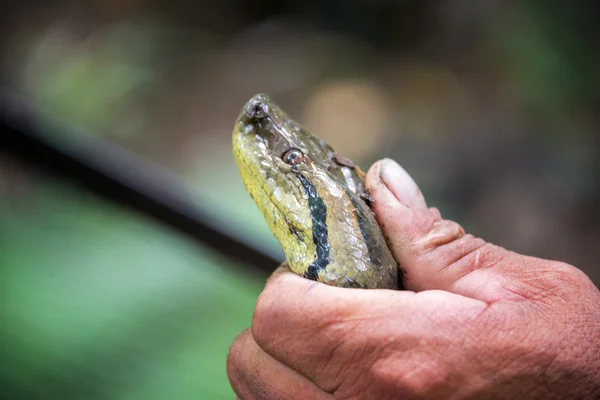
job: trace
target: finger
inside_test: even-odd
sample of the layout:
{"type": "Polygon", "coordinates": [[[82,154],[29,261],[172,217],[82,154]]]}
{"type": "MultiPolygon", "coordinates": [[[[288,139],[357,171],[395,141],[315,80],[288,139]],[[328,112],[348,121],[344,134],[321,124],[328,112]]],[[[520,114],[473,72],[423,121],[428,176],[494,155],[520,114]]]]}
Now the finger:
{"type": "Polygon", "coordinates": [[[494,301],[510,293],[504,289],[506,277],[492,269],[501,260],[506,257],[508,252],[471,235],[466,234],[461,226],[453,221],[443,219],[436,208],[426,208],[421,192],[411,178],[407,177],[407,173],[393,161],[387,159],[375,163],[368,172],[365,184],[374,200],[373,207],[392,253],[403,270],[404,287],[417,291],[432,289],[440,289],[483,300],[487,302],[494,301]]]}
{"type": "Polygon", "coordinates": [[[411,209],[426,209],[426,203],[423,195],[417,184],[404,168],[392,160],[388,159],[385,159],[381,161],[379,173],[383,182],[388,182],[388,188],[400,203],[411,209]]]}
{"type": "Polygon", "coordinates": [[[230,349],[227,360],[227,372],[231,385],[239,399],[252,399],[288,399],[292,400],[297,399],[331,399],[331,396],[322,391],[306,378],[274,359],[263,351],[255,342],[249,330],[244,330],[234,341],[230,349]]]}
{"type": "MultiPolygon", "coordinates": [[[[335,379],[331,380],[331,371],[343,371],[349,364],[335,357],[336,353],[346,351],[357,351],[365,335],[354,336],[352,327],[364,322],[365,318],[383,321],[389,321],[393,316],[402,318],[403,309],[415,293],[406,291],[343,289],[308,280],[292,273],[281,267],[273,274],[257,301],[253,317],[252,332],[255,341],[266,353],[305,376],[326,392],[332,392],[340,383],[339,379],[347,379],[349,374],[333,373],[335,379]],[[326,369],[330,373],[326,375],[322,372],[326,369]]],[[[375,335],[376,326],[372,324],[366,324],[372,327],[375,335]]]]}

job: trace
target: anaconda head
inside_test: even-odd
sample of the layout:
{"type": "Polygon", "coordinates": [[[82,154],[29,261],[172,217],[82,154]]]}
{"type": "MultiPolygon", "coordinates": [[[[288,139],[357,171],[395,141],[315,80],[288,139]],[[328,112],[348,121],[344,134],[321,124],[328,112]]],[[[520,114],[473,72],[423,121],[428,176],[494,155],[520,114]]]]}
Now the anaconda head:
{"type": "Polygon", "coordinates": [[[247,190],[253,198],[275,236],[283,247],[289,266],[294,270],[300,271],[314,259],[317,249],[313,239],[313,233],[309,200],[310,195],[302,181],[304,175],[328,170],[334,153],[329,145],[311,134],[290,118],[264,94],[258,94],[248,101],[242,110],[235,124],[233,135],[233,154],[247,190]]]}

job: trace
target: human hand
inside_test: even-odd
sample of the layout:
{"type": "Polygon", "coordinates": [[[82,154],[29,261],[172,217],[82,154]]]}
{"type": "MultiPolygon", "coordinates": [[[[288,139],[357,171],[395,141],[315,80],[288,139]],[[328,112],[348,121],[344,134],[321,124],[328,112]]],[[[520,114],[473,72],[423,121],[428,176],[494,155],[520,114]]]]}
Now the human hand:
{"type": "Polygon", "coordinates": [[[228,356],[227,371],[232,386],[240,399],[467,399],[600,399],[600,292],[580,270],[563,263],[519,255],[466,234],[457,223],[442,219],[437,209],[427,207],[417,186],[404,170],[390,159],[372,165],[366,183],[374,200],[374,210],[392,251],[402,269],[405,291],[341,289],[310,281],[281,268],[272,275],[257,302],[251,327],[236,338],[228,356]]]}

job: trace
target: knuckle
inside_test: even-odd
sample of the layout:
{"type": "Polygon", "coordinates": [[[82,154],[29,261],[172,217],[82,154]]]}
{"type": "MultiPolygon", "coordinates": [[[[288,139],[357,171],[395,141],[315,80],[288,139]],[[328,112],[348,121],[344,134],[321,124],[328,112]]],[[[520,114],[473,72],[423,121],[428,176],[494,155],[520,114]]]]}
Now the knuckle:
{"type": "Polygon", "coordinates": [[[409,396],[424,397],[428,398],[437,392],[443,387],[448,385],[448,374],[446,370],[438,365],[438,363],[431,359],[427,361],[419,360],[409,359],[403,361],[403,366],[384,364],[379,363],[374,365],[371,372],[377,381],[381,382],[384,388],[394,389],[399,393],[409,396]]]}
{"type": "Polygon", "coordinates": [[[442,220],[432,220],[430,224],[426,227],[421,234],[417,236],[413,243],[413,245],[419,253],[427,252],[439,247],[453,242],[463,237],[465,234],[464,230],[461,225],[453,221],[440,219],[442,220]]]}
{"type": "Polygon", "coordinates": [[[229,349],[227,356],[226,363],[226,372],[232,386],[238,386],[240,382],[241,369],[243,365],[243,359],[244,343],[246,339],[247,331],[244,331],[236,337],[233,342],[229,349]]]}
{"type": "Polygon", "coordinates": [[[537,297],[544,297],[552,295],[557,296],[563,296],[566,294],[580,294],[584,288],[592,288],[593,284],[584,272],[568,264],[560,262],[552,262],[546,267],[542,267],[540,272],[537,277],[531,277],[530,280],[535,283],[540,279],[543,281],[534,286],[542,295],[537,297]]]}
{"type": "Polygon", "coordinates": [[[436,207],[431,207],[428,209],[429,213],[434,220],[440,220],[442,219],[441,214],[438,208],[436,207]]]}
{"type": "Polygon", "coordinates": [[[321,348],[320,354],[321,360],[319,372],[321,376],[327,376],[327,380],[321,388],[331,393],[335,392],[343,398],[346,392],[354,393],[361,392],[364,387],[370,384],[366,373],[374,362],[379,358],[381,351],[378,345],[373,345],[373,341],[381,342],[381,337],[367,329],[360,321],[349,321],[332,324],[323,331],[321,336],[327,339],[327,344],[321,348]],[[338,391],[341,387],[344,390],[338,391]]]}
{"type": "Polygon", "coordinates": [[[502,257],[500,248],[470,235],[463,241],[456,241],[455,248],[456,259],[449,263],[445,269],[463,271],[463,274],[469,273],[476,269],[483,269],[491,267],[497,264],[502,257]]]}
{"type": "Polygon", "coordinates": [[[305,314],[306,310],[304,306],[304,297],[298,293],[293,286],[287,285],[278,285],[268,284],[258,298],[256,302],[252,319],[251,332],[257,344],[264,349],[272,349],[279,342],[286,339],[290,334],[290,330],[297,330],[301,324],[308,323],[309,315],[305,321],[300,316],[305,314]]]}
{"type": "Polygon", "coordinates": [[[239,364],[238,359],[236,354],[231,352],[231,348],[227,356],[226,367],[226,372],[230,382],[232,385],[238,382],[238,378],[239,364]]]}
{"type": "Polygon", "coordinates": [[[434,371],[425,367],[422,367],[411,371],[407,371],[402,375],[400,377],[399,382],[402,388],[407,392],[413,395],[419,395],[423,396],[431,394],[441,382],[443,376],[434,374],[434,371]]]}
{"type": "Polygon", "coordinates": [[[430,239],[435,245],[439,246],[448,243],[452,242],[464,236],[465,232],[461,225],[454,221],[448,220],[439,220],[434,223],[433,228],[428,235],[430,239]]]}
{"type": "Polygon", "coordinates": [[[258,296],[253,315],[251,329],[253,337],[259,344],[268,342],[270,334],[271,336],[274,328],[273,323],[276,319],[276,304],[270,291],[267,289],[258,296]]]}
{"type": "Polygon", "coordinates": [[[281,268],[269,280],[257,300],[255,306],[252,321],[252,333],[257,343],[262,344],[268,344],[269,339],[281,334],[288,324],[298,324],[299,315],[306,313],[306,303],[309,299],[309,295],[308,291],[313,283],[281,268]]]}
{"type": "Polygon", "coordinates": [[[552,274],[554,279],[563,286],[567,287],[571,287],[580,288],[583,284],[588,282],[589,278],[582,271],[568,264],[560,262],[555,262],[552,266],[553,270],[552,274]]]}

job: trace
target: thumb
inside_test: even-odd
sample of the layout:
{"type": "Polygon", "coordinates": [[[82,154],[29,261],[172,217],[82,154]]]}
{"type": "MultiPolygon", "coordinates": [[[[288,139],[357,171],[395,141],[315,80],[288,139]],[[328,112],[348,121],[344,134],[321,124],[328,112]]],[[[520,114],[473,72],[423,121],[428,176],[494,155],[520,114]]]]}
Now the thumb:
{"type": "Polygon", "coordinates": [[[366,185],[374,201],[373,209],[395,259],[399,263],[405,288],[416,291],[439,289],[490,302],[503,299],[531,297],[531,288],[540,288],[540,271],[549,271],[549,261],[524,256],[505,250],[466,233],[458,223],[443,219],[436,208],[428,208],[419,188],[407,172],[395,162],[389,159],[384,159],[374,164],[367,174],[366,185]]]}

